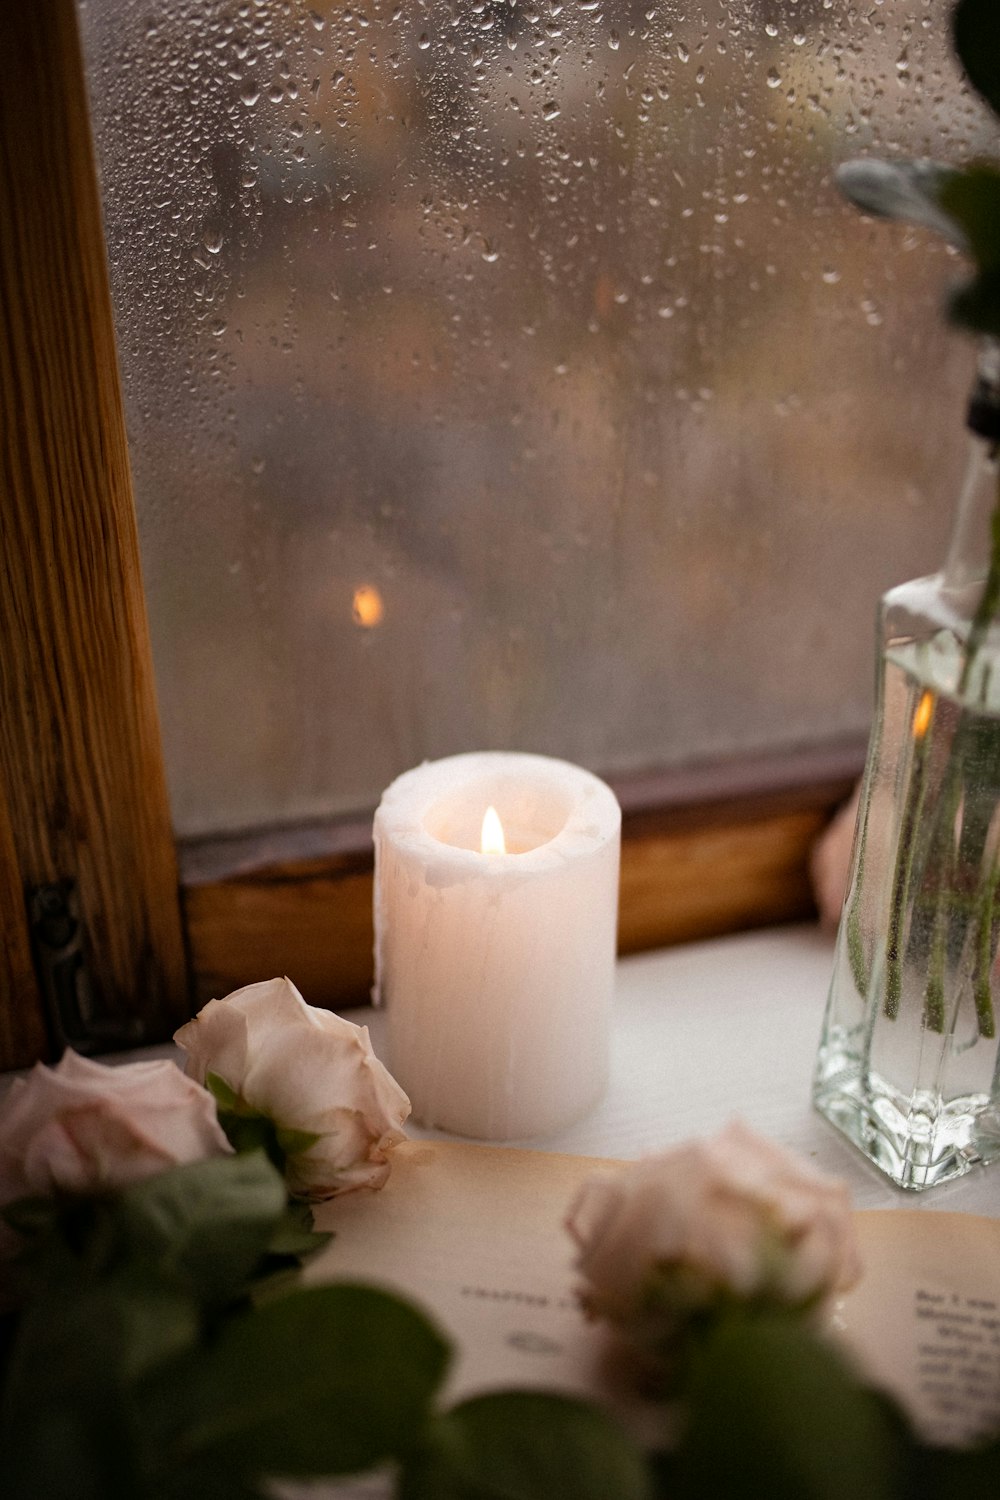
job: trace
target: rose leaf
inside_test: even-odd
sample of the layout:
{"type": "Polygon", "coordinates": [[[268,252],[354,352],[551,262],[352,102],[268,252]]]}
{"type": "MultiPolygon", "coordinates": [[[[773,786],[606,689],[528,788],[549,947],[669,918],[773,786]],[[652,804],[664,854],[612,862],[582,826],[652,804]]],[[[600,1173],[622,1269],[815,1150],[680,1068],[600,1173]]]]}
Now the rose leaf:
{"type": "Polygon", "coordinates": [[[206,1075],[206,1086],[220,1108],[229,1111],[238,1111],[241,1104],[240,1096],[221,1076],[216,1073],[209,1071],[206,1075]]]}
{"type": "Polygon", "coordinates": [[[799,1500],[842,1500],[845,1495],[865,1496],[865,1500],[892,1500],[902,1494],[912,1446],[904,1423],[881,1398],[861,1385],[839,1354],[790,1313],[749,1313],[738,1308],[720,1320],[704,1346],[690,1391],[689,1419],[676,1460],[674,1476],[678,1500],[711,1495],[733,1500],[756,1500],[761,1495],[799,1500]]]}
{"type": "Polygon", "coordinates": [[[298,1476],[350,1473],[368,1469],[383,1459],[404,1454],[416,1443],[428,1419],[429,1404],[448,1364],[449,1348],[432,1324],[416,1309],[389,1294],[363,1286],[340,1284],[299,1290],[228,1320],[204,1358],[178,1383],[187,1412],[177,1428],[173,1450],[177,1460],[230,1465],[247,1475],[298,1476]]]}
{"type": "Polygon", "coordinates": [[[286,1195],[281,1177],[262,1155],[219,1157],[176,1168],[147,1180],[124,1192],[110,1209],[121,1251],[191,1290],[207,1304],[221,1304],[239,1295],[266,1251],[285,1211],[286,1195]]]}
{"type": "Polygon", "coordinates": [[[200,1335],[200,1317],[193,1301],[133,1264],[97,1281],[82,1274],[76,1281],[61,1277],[23,1311],[16,1335],[0,1405],[0,1493],[12,1500],[40,1496],[55,1500],[139,1493],[137,1452],[143,1436],[134,1395],[137,1381],[190,1356],[200,1335]]]}
{"type": "Polygon", "coordinates": [[[578,1500],[646,1500],[652,1493],[651,1473],[646,1458],[607,1414],[580,1400],[550,1393],[513,1391],[479,1396],[463,1403],[432,1425],[426,1449],[406,1463],[400,1500],[552,1500],[553,1496],[569,1495],[578,1500]]]}
{"type": "Polygon", "coordinates": [[[278,1172],[283,1172],[285,1157],[285,1152],[279,1142],[277,1127],[269,1117],[242,1106],[235,1110],[228,1110],[220,1106],[217,1111],[219,1124],[236,1153],[240,1155],[262,1153],[278,1172]]]}
{"type": "Polygon", "coordinates": [[[917,1453],[917,1461],[922,1493],[937,1500],[993,1500],[1000,1490],[1000,1440],[996,1439],[985,1446],[967,1450],[958,1450],[922,1447],[917,1453]]]}
{"type": "Polygon", "coordinates": [[[320,1134],[306,1131],[276,1126],[276,1136],[279,1147],[286,1156],[297,1155],[305,1152],[323,1138],[320,1134]]]}
{"type": "Polygon", "coordinates": [[[150,1500],[274,1500],[273,1490],[261,1488],[247,1480],[244,1475],[234,1474],[223,1468],[186,1466],[155,1477],[155,1481],[148,1490],[143,1492],[143,1500],[148,1496],[150,1500]]]}
{"type": "Polygon", "coordinates": [[[297,1285],[303,1262],[326,1246],[334,1237],[333,1232],[317,1231],[313,1227],[311,1206],[304,1202],[292,1200],[288,1202],[284,1215],[277,1225],[268,1243],[266,1254],[257,1269],[247,1293],[255,1304],[259,1305],[274,1297],[285,1294],[297,1285]]]}
{"type": "Polygon", "coordinates": [[[0,1208],[0,1219],[26,1239],[33,1239],[52,1231],[58,1222],[59,1206],[53,1197],[26,1197],[12,1201],[0,1208]]]}
{"type": "Polygon", "coordinates": [[[975,89],[996,113],[1000,114],[1000,11],[995,0],[959,0],[952,13],[952,36],[956,52],[969,79],[975,89]]]}
{"type": "Polygon", "coordinates": [[[288,1203],[281,1219],[275,1228],[267,1247],[269,1255],[300,1258],[310,1255],[327,1245],[334,1237],[331,1231],[318,1231],[313,1227],[312,1210],[307,1203],[298,1201],[288,1203]]]}

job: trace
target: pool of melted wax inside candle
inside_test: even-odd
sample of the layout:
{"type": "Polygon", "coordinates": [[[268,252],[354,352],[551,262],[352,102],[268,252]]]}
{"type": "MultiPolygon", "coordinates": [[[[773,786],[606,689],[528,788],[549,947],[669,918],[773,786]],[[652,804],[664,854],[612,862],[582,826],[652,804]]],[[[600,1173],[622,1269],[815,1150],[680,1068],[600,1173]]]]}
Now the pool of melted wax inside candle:
{"type": "Polygon", "coordinates": [[[490,805],[497,810],[503,830],[508,854],[527,853],[552,841],[565,827],[572,810],[572,803],[566,792],[555,783],[540,779],[528,781],[495,773],[448,791],[429,810],[423,819],[425,830],[441,843],[478,852],[481,847],[483,816],[490,805]]]}

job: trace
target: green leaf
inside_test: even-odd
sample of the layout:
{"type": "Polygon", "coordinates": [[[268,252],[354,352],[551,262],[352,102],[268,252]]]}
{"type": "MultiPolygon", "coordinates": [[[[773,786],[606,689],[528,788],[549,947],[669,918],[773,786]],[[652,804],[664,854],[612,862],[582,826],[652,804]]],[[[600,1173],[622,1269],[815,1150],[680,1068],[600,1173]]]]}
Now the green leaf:
{"type": "Polygon", "coordinates": [[[995,1441],[987,1446],[972,1450],[920,1449],[916,1456],[916,1482],[912,1490],[938,1500],[995,1500],[1000,1491],[1000,1441],[995,1441]]]}
{"type": "Polygon", "coordinates": [[[952,37],[956,52],[969,79],[975,89],[996,113],[1000,114],[1000,10],[995,0],[959,0],[952,12],[952,37]]]}
{"type": "Polygon", "coordinates": [[[0,1405],[0,1492],[6,1496],[45,1496],[47,1500],[78,1500],[82,1497],[133,1496],[139,1492],[138,1472],[143,1430],[135,1397],[136,1381],[191,1350],[200,1335],[199,1311],[190,1299],[159,1284],[140,1267],[130,1267],[127,1272],[101,1281],[63,1280],[23,1312],[0,1405]]]}
{"type": "Polygon", "coordinates": [[[250,1299],[258,1305],[293,1289],[299,1281],[302,1262],[322,1248],[334,1238],[333,1233],[316,1231],[312,1226],[312,1211],[306,1202],[290,1201],[268,1244],[267,1252],[249,1290],[250,1299]]]}
{"type": "Polygon", "coordinates": [[[216,1341],[184,1382],[184,1412],[175,1441],[175,1457],[227,1465],[246,1475],[317,1475],[356,1472],[411,1449],[426,1424],[430,1401],[442,1378],[449,1358],[448,1345],[420,1312],[387,1293],[354,1284],[303,1289],[229,1321],[216,1341]]]}
{"type": "Polygon", "coordinates": [[[29,1240],[51,1231],[58,1219],[59,1212],[56,1200],[50,1197],[30,1197],[16,1200],[0,1208],[0,1218],[18,1233],[29,1240]]]}
{"type": "Polygon", "coordinates": [[[236,1091],[219,1075],[209,1071],[206,1075],[206,1086],[220,1108],[229,1111],[236,1112],[240,1109],[242,1102],[236,1091]]]}
{"type": "Polygon", "coordinates": [[[262,1153],[277,1171],[284,1172],[285,1153],[278,1142],[277,1128],[267,1116],[242,1110],[232,1111],[219,1107],[217,1113],[219,1123],[238,1156],[262,1153]]]}
{"type": "Polygon", "coordinates": [[[906,222],[935,231],[963,249],[967,246],[963,227],[942,205],[942,196],[948,184],[958,175],[958,169],[926,160],[904,161],[888,161],[877,159],[850,160],[836,169],[835,178],[838,188],[857,207],[869,214],[906,222]]]}
{"type": "Polygon", "coordinates": [[[322,1138],[320,1134],[316,1133],[276,1126],[276,1135],[279,1146],[286,1156],[303,1153],[312,1147],[322,1138]]]}
{"type": "Polygon", "coordinates": [[[281,1126],[269,1116],[251,1107],[217,1075],[210,1073],[207,1077],[207,1083],[217,1102],[217,1113],[220,1125],[237,1153],[263,1151],[278,1170],[283,1171],[286,1157],[304,1152],[322,1138],[319,1134],[281,1126]]]}
{"type": "Polygon", "coordinates": [[[186,1466],[154,1477],[143,1498],[148,1494],[149,1500],[274,1500],[272,1490],[258,1486],[242,1475],[225,1468],[186,1466]]]}
{"type": "Polygon", "coordinates": [[[209,1159],[163,1173],[131,1188],[111,1205],[111,1218],[123,1255],[141,1262],[175,1283],[192,1288],[199,1298],[210,1304],[224,1302],[240,1295],[282,1221],[286,1202],[284,1184],[275,1169],[260,1154],[209,1159]]]}
{"type": "Polygon", "coordinates": [[[549,1500],[564,1495],[575,1500],[646,1500],[652,1493],[651,1473],[645,1457],[608,1415],[583,1401],[547,1393],[512,1391],[478,1397],[463,1403],[433,1425],[426,1452],[411,1459],[404,1472],[401,1500],[549,1500]]]}
{"type": "Polygon", "coordinates": [[[907,1462],[906,1427],[891,1416],[884,1401],[861,1385],[840,1356],[791,1314],[734,1312],[722,1320],[705,1345],[690,1394],[690,1420],[677,1455],[675,1474],[678,1500],[760,1500],[843,1500],[851,1495],[867,1500],[897,1500],[907,1462]]]}
{"type": "Polygon", "coordinates": [[[314,1253],[329,1243],[335,1237],[330,1231],[318,1231],[313,1228],[312,1211],[306,1202],[289,1202],[286,1207],[284,1214],[276,1226],[267,1247],[268,1254],[283,1257],[293,1257],[300,1259],[314,1253]]]}
{"type": "Polygon", "coordinates": [[[0,1451],[0,1492],[6,1500],[110,1500],[124,1500],[135,1495],[136,1476],[124,1459],[120,1445],[116,1452],[114,1431],[104,1430],[83,1410],[68,1409],[48,1412],[45,1424],[31,1423],[0,1451]]]}

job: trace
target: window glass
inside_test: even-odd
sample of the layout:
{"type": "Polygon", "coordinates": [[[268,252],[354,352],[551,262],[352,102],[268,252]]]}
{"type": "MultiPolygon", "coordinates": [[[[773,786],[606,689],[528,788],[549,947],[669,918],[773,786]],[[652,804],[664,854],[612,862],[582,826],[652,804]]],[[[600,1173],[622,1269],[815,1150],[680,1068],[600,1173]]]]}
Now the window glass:
{"type": "Polygon", "coordinates": [[[702,0],[374,0],[332,5],[323,0],[81,0],[166,753],[177,831],[188,835],[361,810],[406,766],[461,749],[504,746],[562,755],[609,774],[812,743],[864,729],[870,719],[874,605],[885,586],[938,565],[957,487],[971,346],[944,327],[937,309],[957,262],[927,235],[866,221],[838,202],[831,165],[865,151],[959,157],[994,145],[949,56],[946,0],[702,0]]]}

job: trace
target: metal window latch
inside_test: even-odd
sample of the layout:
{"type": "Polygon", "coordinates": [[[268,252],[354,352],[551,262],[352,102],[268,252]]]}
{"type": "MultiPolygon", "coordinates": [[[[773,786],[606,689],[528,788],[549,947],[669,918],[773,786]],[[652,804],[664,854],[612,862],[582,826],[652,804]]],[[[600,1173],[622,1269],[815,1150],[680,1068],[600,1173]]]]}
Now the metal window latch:
{"type": "Polygon", "coordinates": [[[29,892],[29,919],[37,974],[44,1000],[53,1044],[59,1053],[69,1047],[80,1053],[94,1053],[137,1044],[143,1039],[144,1025],[138,1018],[123,1018],[101,1015],[88,969],[84,943],[85,929],[80,914],[76,884],[69,880],[37,886],[29,892]]]}

